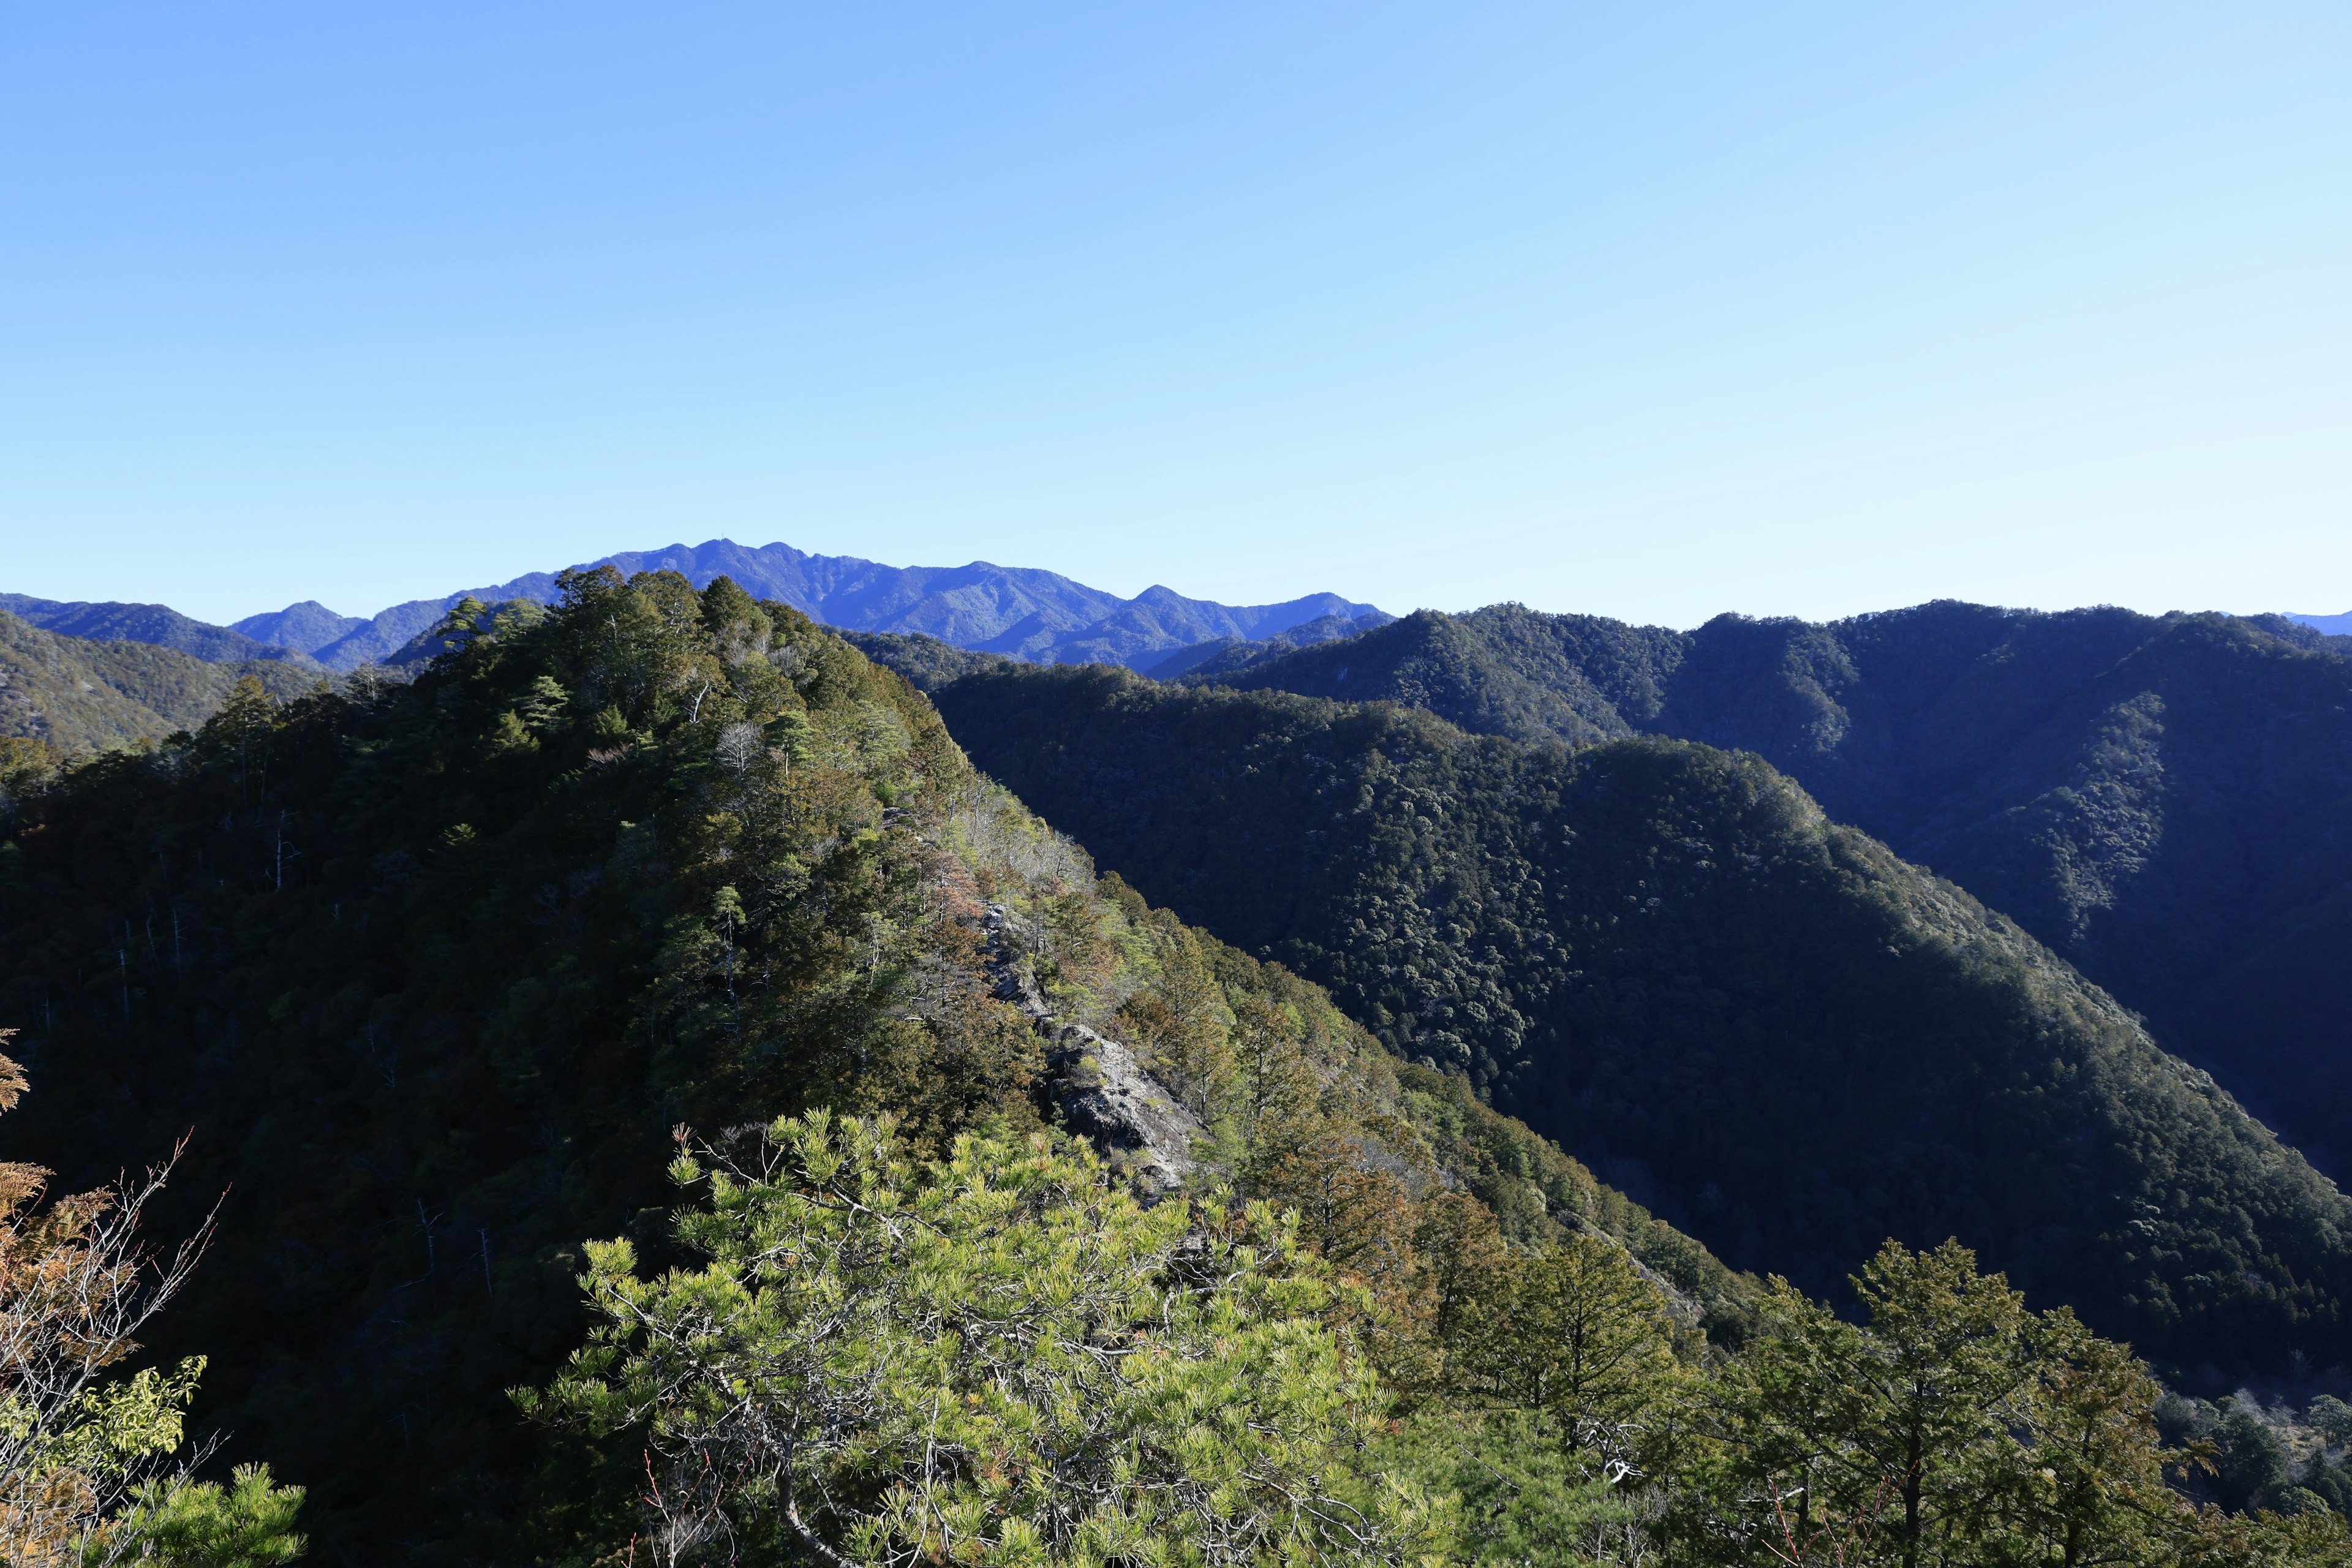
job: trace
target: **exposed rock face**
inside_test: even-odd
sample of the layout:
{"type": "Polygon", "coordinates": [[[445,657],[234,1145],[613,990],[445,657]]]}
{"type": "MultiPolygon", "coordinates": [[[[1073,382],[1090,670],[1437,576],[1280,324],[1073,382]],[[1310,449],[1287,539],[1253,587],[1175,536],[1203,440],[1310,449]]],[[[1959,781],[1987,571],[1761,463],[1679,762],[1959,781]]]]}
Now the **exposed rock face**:
{"type": "Polygon", "coordinates": [[[991,904],[983,916],[997,996],[1019,1008],[1048,1042],[1047,1059],[1056,1098],[1070,1128],[1092,1140],[1104,1158],[1130,1174],[1147,1196],[1160,1196],[1181,1188],[1195,1169],[1192,1143],[1205,1131],[1201,1122],[1143,1068],[1131,1047],[1084,1025],[1056,1020],[1033,977],[1015,954],[1003,905],[991,904]]]}

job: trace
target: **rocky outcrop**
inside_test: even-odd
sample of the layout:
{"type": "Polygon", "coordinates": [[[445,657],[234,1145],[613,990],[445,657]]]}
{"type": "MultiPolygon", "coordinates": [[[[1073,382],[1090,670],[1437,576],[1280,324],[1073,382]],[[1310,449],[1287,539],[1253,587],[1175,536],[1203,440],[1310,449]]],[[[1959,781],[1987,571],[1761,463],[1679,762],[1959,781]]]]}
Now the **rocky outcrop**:
{"type": "Polygon", "coordinates": [[[1129,1173],[1147,1197],[1157,1197],[1181,1189],[1196,1170],[1192,1142],[1206,1131],[1200,1121],[1149,1073],[1130,1047],[1082,1024],[1057,1020],[1015,947],[1005,906],[991,903],[983,914],[995,994],[1024,1013],[1047,1042],[1046,1059],[1055,1095],[1070,1129],[1090,1139],[1107,1160],[1129,1173]]]}

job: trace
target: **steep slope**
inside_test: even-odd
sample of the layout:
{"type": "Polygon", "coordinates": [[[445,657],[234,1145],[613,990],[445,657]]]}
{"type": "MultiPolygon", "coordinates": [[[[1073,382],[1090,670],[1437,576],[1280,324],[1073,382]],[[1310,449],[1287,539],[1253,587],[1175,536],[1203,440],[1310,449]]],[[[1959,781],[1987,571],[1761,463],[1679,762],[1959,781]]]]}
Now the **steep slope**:
{"type": "Polygon", "coordinates": [[[895,671],[925,693],[977,671],[1002,668],[1014,662],[1003,655],[968,650],[925,635],[850,631],[838,634],[875,662],[895,671]]]}
{"type": "Polygon", "coordinates": [[[287,660],[316,676],[324,670],[301,651],[247,637],[239,630],[198,622],[163,605],[50,601],[16,594],[0,594],[0,609],[42,629],[82,639],[139,642],[173,649],[207,661],[237,663],[255,660],[287,660]]]}
{"type": "Polygon", "coordinates": [[[1248,1052],[1284,1089],[1286,1135],[1334,1170],[1402,1194],[1466,1184],[1522,1238],[1567,1224],[1607,1230],[1719,1321],[1742,1289],[1705,1250],[1434,1074],[1397,1067],[1315,986],[1190,931],[1114,880],[968,765],[922,697],[787,606],[667,574],[575,576],[550,616],[507,613],[404,686],[363,686],[212,723],[185,748],[95,761],[24,801],[0,851],[0,1016],[36,1087],[5,1127],[10,1157],[40,1159],[82,1183],[192,1137],[176,1191],[184,1226],[226,1188],[219,1243],[154,1348],[212,1357],[202,1417],[312,1494],[306,1520],[324,1561],[467,1562],[562,1559],[580,1500],[599,1495],[581,1450],[523,1427],[502,1391],[542,1380],[579,1336],[580,1239],[624,1233],[660,1261],[671,1128],[719,1129],[809,1105],[894,1112],[928,1146],[970,1126],[1082,1125],[1112,1053],[1084,1048],[1090,1029],[1168,1081],[1205,1130],[1199,1160],[1259,1183],[1276,1123],[1213,1069],[1219,1051],[1248,1052]]]}
{"type": "Polygon", "coordinates": [[[2215,616],[2149,617],[2111,608],[2045,615],[1939,604],[1822,626],[1723,616],[1689,634],[1501,606],[1462,616],[1422,616],[1347,643],[1302,650],[1213,678],[1237,687],[1416,704],[1476,731],[1581,743],[1634,733],[1660,733],[1755,751],[1797,778],[1830,813],[1948,875],[2066,956],[2331,1171],[2352,1169],[2352,1020],[2339,1002],[2352,958],[2352,665],[2299,627],[2215,616]]]}
{"type": "Polygon", "coordinates": [[[44,631],[0,610],[0,735],[36,738],[66,752],[84,752],[161,738],[201,723],[220,707],[241,677],[252,674],[276,697],[289,697],[318,683],[324,674],[315,664],[268,660],[224,665],[140,641],[91,640],[44,631]]]}
{"type": "Polygon", "coordinates": [[[1888,1234],[1919,1246],[1956,1234],[2040,1298],[2074,1301],[2092,1323],[2177,1366],[2352,1358],[2352,1262],[2344,1198],[2202,1075],[2159,1050],[2130,1015],[2011,923],[1823,813],[1761,760],[1682,742],[1637,739],[1572,752],[1469,737],[1424,713],[1270,694],[1173,688],[1101,669],[1020,669],[972,675],[934,696],[971,759],[1066,827],[1142,891],[1227,940],[1325,983],[1346,1009],[1401,1051],[1464,1070],[1495,1105],[1558,1137],[1635,1192],[1663,1193],[1668,1211],[1737,1266],[1776,1269],[1826,1290],[1888,1234]]]}

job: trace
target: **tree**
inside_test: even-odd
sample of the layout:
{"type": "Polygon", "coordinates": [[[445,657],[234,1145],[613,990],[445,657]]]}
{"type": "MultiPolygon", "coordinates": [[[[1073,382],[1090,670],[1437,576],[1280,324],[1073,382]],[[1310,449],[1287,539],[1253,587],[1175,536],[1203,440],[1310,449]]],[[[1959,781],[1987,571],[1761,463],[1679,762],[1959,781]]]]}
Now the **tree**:
{"type": "Polygon", "coordinates": [[[1663,1295],[1614,1242],[1583,1234],[1565,1235],[1549,1253],[1507,1252],[1488,1211],[1464,1194],[1444,1194],[1425,1206],[1417,1232],[1430,1310],[1448,1354],[1444,1398],[1415,1409],[1399,1440],[1401,1465],[1460,1498],[1459,1555],[1479,1565],[1618,1561],[1612,1541],[1643,1561],[1654,1488],[1642,1471],[1649,1418],[1682,1383],[1663,1295]]]}
{"type": "Polygon", "coordinates": [[[2352,1405],[2332,1396],[2322,1394],[2312,1400],[2308,1411],[2308,1421],[2331,1445],[2341,1446],[2352,1444],[2352,1405]]]}
{"type": "Polygon", "coordinates": [[[1467,1193],[1446,1189],[1423,1203],[1416,1217],[1414,1249],[1423,1268],[1433,1332],[1451,1355],[1458,1352],[1478,1319],[1481,1304],[1496,1297],[1513,1258],[1503,1242],[1493,1210],[1467,1193]]]}
{"type": "Polygon", "coordinates": [[[1244,1191],[1289,1215],[1300,1241],[1354,1289],[1340,1293],[1325,1321],[1346,1330],[1377,1367],[1388,1395],[1406,1400],[1437,1384],[1443,1363],[1433,1333],[1430,1281],[1413,1246],[1417,1215],[1412,1194],[1395,1173],[1369,1160],[1361,1130],[1318,1118],[1303,1118],[1277,1128],[1249,1161],[1244,1191]]]}
{"type": "Polygon", "coordinates": [[[307,1547],[306,1538],[294,1528],[305,1493],[302,1488],[274,1486],[267,1465],[238,1466],[228,1483],[151,1482],[142,1489],[122,1521],[122,1532],[135,1542],[134,1560],[178,1568],[273,1568],[298,1559],[307,1547]]]}
{"type": "MultiPolygon", "coordinates": [[[[174,1462],[184,1440],[184,1415],[204,1366],[201,1357],[121,1378],[118,1369],[138,1350],[137,1332],[183,1289],[205,1247],[211,1223],[170,1254],[155,1254],[138,1237],[142,1213],[163,1190],[178,1154],[117,1190],[98,1189],[41,1204],[49,1172],[22,1163],[0,1164],[0,1561],[14,1565],[76,1564],[94,1568],[134,1557],[195,1563],[163,1549],[152,1527],[165,1516],[189,1517],[215,1494],[188,1479],[186,1462],[174,1462]]],[[[301,1493],[272,1491],[266,1475],[239,1486],[289,1526],[301,1493]]],[[[14,1109],[28,1085],[16,1062],[0,1056],[0,1113],[14,1109]]]]}
{"type": "Polygon", "coordinates": [[[2233,1399],[2222,1401],[2221,1417],[2212,1432],[2214,1476],[2224,1505],[2234,1512],[2269,1503],[2289,1484],[2290,1464],[2285,1449],[2270,1426],[2233,1399]]]}
{"type": "Polygon", "coordinates": [[[1473,1398],[1492,1405],[1549,1417],[1551,1439],[1572,1453],[1594,1455],[1612,1482],[1630,1472],[1633,1429],[1648,1408],[1664,1393],[1674,1375],[1673,1331],[1662,1292],[1645,1278],[1621,1247],[1607,1239],[1577,1233],[1546,1254],[1515,1256],[1499,1272],[1498,1288],[1475,1307],[1460,1363],[1473,1398]]]}
{"type": "Polygon", "coordinates": [[[1320,1561],[1404,1563],[1436,1522],[1412,1490],[1365,1473],[1379,1395],[1369,1367],[1317,1319],[1333,1289],[1270,1212],[1143,1205],[1086,1152],[963,1136],[945,1161],[910,1163],[889,1120],[837,1120],[822,1111],[681,1155],[672,1175],[709,1201],[677,1215],[677,1239],[709,1262],[645,1280],[626,1241],[592,1244],[586,1286],[599,1323],[566,1373],[546,1391],[517,1393],[525,1410],[605,1433],[641,1429],[646,1445],[648,1545],[661,1562],[803,1551],[826,1563],[1222,1563],[1320,1561]]]}
{"type": "Polygon", "coordinates": [[[1995,1440],[1991,1454],[2000,1499],[1987,1521],[1987,1563],[2076,1568],[2148,1562],[2190,1525],[2189,1506],[2168,1484],[2168,1469],[2182,1460],[2159,1442],[2154,1410],[2162,1391],[2127,1348],[2090,1335],[2065,1308],[2042,1317],[2030,1330],[2037,1369],[2012,1445],[1995,1440]]]}
{"type": "Polygon", "coordinates": [[[1148,921],[1161,972],[1155,983],[1128,1000],[1121,1012],[1121,1021],[1143,1049],[1147,1067],[1206,1123],[1224,1113],[1235,1091],[1237,1071],[1229,1037],[1225,998],[1196,935],[1164,913],[1148,921]]]}
{"type": "Polygon", "coordinates": [[[270,743],[281,717],[279,708],[255,675],[240,677],[219,711],[198,732],[199,746],[221,755],[235,757],[241,804],[265,793],[270,743]]]}
{"type": "Polygon", "coordinates": [[[1293,1115],[1311,1105],[1316,1086],[1313,1073],[1301,1050],[1293,1020],[1280,1005],[1264,996],[1244,996],[1234,1008],[1235,1020],[1231,1036],[1238,1112],[1244,1144],[1255,1147],[1267,1123],[1293,1115]]]}
{"type": "Polygon", "coordinates": [[[1869,1328],[1845,1322],[1776,1278],[1761,1307],[1762,1332],[1727,1382],[1733,1443],[1740,1453],[1748,1506],[1771,1517],[1757,1526],[1802,1542],[1825,1530],[1837,1540],[1877,1536],[1904,1568],[1916,1568],[1939,1543],[1979,1531],[1992,1501],[1985,1459],[2029,1421],[2036,1369],[2022,1299],[2000,1275],[1979,1276],[1973,1253],[1954,1241],[1916,1255],[1891,1239],[1852,1283],[1869,1317],[1869,1328]]]}

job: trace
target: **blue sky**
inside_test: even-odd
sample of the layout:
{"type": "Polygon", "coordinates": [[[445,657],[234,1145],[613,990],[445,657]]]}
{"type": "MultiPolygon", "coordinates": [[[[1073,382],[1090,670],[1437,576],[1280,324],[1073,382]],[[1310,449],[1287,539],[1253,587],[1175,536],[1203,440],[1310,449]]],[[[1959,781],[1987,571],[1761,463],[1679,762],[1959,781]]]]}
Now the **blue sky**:
{"type": "Polygon", "coordinates": [[[1832,616],[1951,595],[2021,605],[2340,611],[2352,604],[2352,17],[2342,5],[1917,6],[1229,5],[19,5],[0,22],[0,588],[66,598],[157,599],[216,620],[314,596],[348,614],[624,549],[723,536],[904,563],[1043,564],[1102,586],[1262,603],[1326,587],[1396,610],[1506,600],[1686,626],[1721,610],[1832,616]]]}

